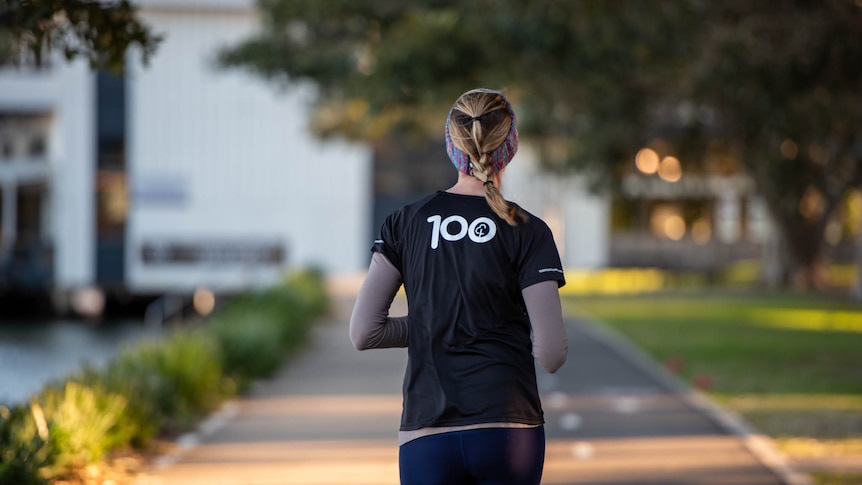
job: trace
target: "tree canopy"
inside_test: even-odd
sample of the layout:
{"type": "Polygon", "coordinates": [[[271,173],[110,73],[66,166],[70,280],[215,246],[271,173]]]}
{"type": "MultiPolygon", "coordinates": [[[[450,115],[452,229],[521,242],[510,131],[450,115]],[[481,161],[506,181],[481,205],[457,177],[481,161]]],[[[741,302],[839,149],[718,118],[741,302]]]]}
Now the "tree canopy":
{"type": "Polygon", "coordinates": [[[0,0],[0,64],[42,64],[45,56],[54,51],[62,53],[67,61],[80,56],[88,60],[91,67],[123,71],[126,53],[132,47],[138,48],[143,59],[146,63],[159,43],[160,37],[152,32],[149,27],[139,20],[136,9],[128,0],[108,1],[78,0],[0,0]]]}
{"type": "Polygon", "coordinates": [[[249,69],[280,84],[308,80],[321,87],[315,126],[322,135],[336,133],[369,140],[398,130],[429,131],[438,137],[440,122],[452,100],[467,89],[478,86],[501,88],[518,104],[521,132],[541,140],[546,163],[583,169],[597,181],[611,186],[631,165],[637,150],[661,140],[661,150],[678,157],[687,171],[746,171],[753,179],[779,226],[795,268],[813,283],[822,259],[824,228],[851,187],[862,185],[862,44],[862,0],[780,0],[771,2],[686,0],[605,2],[601,0],[479,0],[465,3],[452,0],[356,1],[348,0],[258,0],[264,18],[259,34],[220,53],[223,65],[249,69]]]}

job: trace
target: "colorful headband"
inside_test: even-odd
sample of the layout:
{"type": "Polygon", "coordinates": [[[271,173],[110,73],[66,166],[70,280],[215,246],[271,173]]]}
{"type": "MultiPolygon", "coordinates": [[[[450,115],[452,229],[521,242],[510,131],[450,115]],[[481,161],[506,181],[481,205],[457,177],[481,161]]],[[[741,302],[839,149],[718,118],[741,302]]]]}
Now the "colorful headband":
{"type": "MultiPolygon", "coordinates": [[[[507,137],[496,149],[489,153],[488,159],[492,166],[494,173],[498,172],[508,165],[516,153],[518,145],[518,139],[516,117],[511,105],[507,99],[500,92],[489,90],[482,90],[480,91],[497,94],[504,100],[512,122],[507,137]]],[[[450,124],[454,107],[452,108],[447,116],[445,127],[445,138],[447,154],[452,162],[459,171],[472,176],[472,169],[469,155],[456,147],[452,141],[450,133],[450,124]]]]}

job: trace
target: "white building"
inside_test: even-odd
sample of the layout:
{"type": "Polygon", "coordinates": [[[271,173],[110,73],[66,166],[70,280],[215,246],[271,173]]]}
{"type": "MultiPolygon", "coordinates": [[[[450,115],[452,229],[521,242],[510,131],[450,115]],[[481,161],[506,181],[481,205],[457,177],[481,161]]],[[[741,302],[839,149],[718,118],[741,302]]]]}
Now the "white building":
{"type": "Polygon", "coordinates": [[[281,92],[248,73],[218,70],[212,62],[217,48],[235,43],[255,32],[258,22],[251,0],[145,0],[140,2],[142,20],[165,38],[148,66],[141,66],[139,57],[133,54],[124,79],[90,71],[83,61],[69,63],[59,60],[40,70],[0,69],[0,215],[0,286],[27,277],[35,288],[46,283],[60,295],[91,287],[142,294],[191,291],[202,286],[225,292],[276,282],[288,268],[314,266],[330,273],[359,271],[367,262],[370,217],[372,156],[368,148],[341,142],[318,142],[307,128],[311,90],[296,88],[281,92]]]}
{"type": "Polygon", "coordinates": [[[600,196],[590,192],[583,177],[572,175],[561,176],[541,169],[538,151],[527,142],[522,141],[515,159],[507,168],[503,189],[505,195],[545,221],[553,231],[564,268],[579,270],[594,270],[608,266],[610,243],[610,197],[600,196]]]}

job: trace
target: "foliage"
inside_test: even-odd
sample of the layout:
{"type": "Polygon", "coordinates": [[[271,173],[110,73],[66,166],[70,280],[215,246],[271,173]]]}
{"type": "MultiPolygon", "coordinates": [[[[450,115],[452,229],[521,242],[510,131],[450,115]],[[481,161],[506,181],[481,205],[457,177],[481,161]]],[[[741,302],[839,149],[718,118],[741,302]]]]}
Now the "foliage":
{"type": "Polygon", "coordinates": [[[773,2],[678,0],[670,2],[625,1],[485,0],[464,3],[447,0],[409,0],[401,2],[330,0],[259,0],[264,19],[259,34],[221,53],[222,65],[249,69],[278,83],[311,81],[321,88],[315,127],[323,136],[338,133],[371,140],[399,131],[431,133],[439,138],[446,109],[461,92],[478,85],[505,89],[517,107],[521,132],[535,139],[548,166],[582,169],[591,174],[596,187],[613,188],[632,168],[635,152],[645,145],[682,160],[687,174],[703,171],[726,173],[744,170],[750,174],[767,203],[799,272],[809,283],[818,283],[825,227],[850,187],[862,184],[862,95],[857,88],[862,80],[862,4],[846,0],[784,0],[773,2]]]}
{"type": "Polygon", "coordinates": [[[792,394],[809,393],[862,394],[862,384],[855,372],[862,364],[862,355],[858,351],[862,343],[862,311],[852,305],[829,301],[767,294],[712,294],[708,292],[672,293],[645,296],[572,298],[565,301],[570,311],[591,316],[614,327],[661,361],[680,359],[686,363],[681,375],[687,379],[702,373],[711,374],[715,393],[737,394],[778,392],[792,394]]]}
{"type": "Polygon", "coordinates": [[[817,485],[862,485],[862,474],[849,472],[813,472],[811,474],[813,482],[817,485]]]}
{"type": "Polygon", "coordinates": [[[22,485],[43,485],[48,483],[46,477],[49,466],[53,463],[54,453],[48,442],[47,427],[42,420],[41,433],[35,416],[41,416],[41,410],[34,409],[36,414],[31,413],[31,408],[22,406],[11,409],[0,406],[0,483],[22,485]]]}
{"type": "Polygon", "coordinates": [[[241,296],[207,322],[175,331],[164,340],[139,343],[125,350],[103,369],[87,368],[57,384],[47,385],[29,405],[10,409],[0,406],[0,484],[41,485],[54,479],[79,475],[87,466],[108,460],[111,453],[132,447],[144,448],[157,433],[169,437],[188,428],[225,398],[237,391],[236,381],[243,384],[274,370],[289,350],[300,344],[315,317],[326,308],[322,278],[315,271],[296,274],[283,286],[241,296]]]}
{"type": "Polygon", "coordinates": [[[121,395],[110,393],[100,386],[87,386],[68,379],[62,386],[50,387],[44,389],[36,404],[44,409],[50,442],[56,453],[53,465],[54,473],[61,476],[102,460],[108,451],[126,445],[134,433],[134,424],[129,422],[124,415],[128,401],[121,395]]]}
{"type": "MultiPolygon", "coordinates": [[[[124,392],[146,400],[147,404],[136,404],[135,412],[142,417],[148,417],[174,432],[188,428],[198,417],[211,410],[212,406],[222,397],[223,383],[221,374],[223,365],[217,343],[211,335],[200,331],[181,330],[175,333],[167,341],[145,343],[126,350],[116,361],[109,366],[106,375],[117,387],[122,386],[118,379],[131,378],[135,384],[133,389],[126,388],[124,392]]],[[[151,431],[145,429],[135,435],[138,441],[146,441],[151,431]]]]}
{"type": "Polygon", "coordinates": [[[154,52],[161,39],[139,20],[136,8],[127,0],[90,1],[86,0],[0,0],[0,65],[5,61],[20,62],[32,59],[37,65],[42,63],[46,54],[52,51],[60,51],[68,61],[79,56],[86,58],[93,68],[108,68],[119,72],[123,69],[126,51],[137,46],[145,63],[154,52]]]}
{"type": "Polygon", "coordinates": [[[230,307],[212,319],[208,327],[218,342],[222,352],[225,372],[232,376],[242,389],[250,379],[270,375],[277,367],[285,353],[303,342],[313,317],[324,311],[327,304],[321,273],[314,271],[307,271],[290,275],[283,288],[248,293],[232,301],[230,307]]]}

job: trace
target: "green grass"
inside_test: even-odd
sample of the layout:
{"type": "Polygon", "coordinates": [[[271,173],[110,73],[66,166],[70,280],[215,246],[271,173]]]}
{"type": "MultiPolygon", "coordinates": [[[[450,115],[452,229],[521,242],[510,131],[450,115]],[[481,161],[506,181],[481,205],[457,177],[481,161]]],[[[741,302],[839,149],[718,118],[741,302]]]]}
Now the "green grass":
{"type": "Polygon", "coordinates": [[[853,473],[827,472],[817,472],[811,474],[814,481],[817,485],[862,485],[862,474],[853,473]]]}
{"type": "Polygon", "coordinates": [[[862,394],[862,308],[853,308],[850,304],[785,296],[738,296],[701,293],[688,295],[660,294],[635,297],[579,297],[564,299],[567,314],[599,320],[621,332],[661,362],[672,360],[681,363],[681,376],[688,379],[701,374],[711,376],[714,391],[725,394],[777,393],[788,394],[862,394]]]}
{"type": "MultiPolygon", "coordinates": [[[[759,430],[775,438],[786,453],[795,456],[812,456],[818,453],[862,455],[862,307],[846,302],[808,296],[757,293],[739,294],[701,291],[614,297],[566,297],[563,302],[567,315],[585,317],[602,322],[622,334],[688,382],[708,381],[707,392],[721,404],[737,412],[759,430]]],[[[819,483],[859,483],[852,481],[840,482],[825,474],[819,483]]]]}

